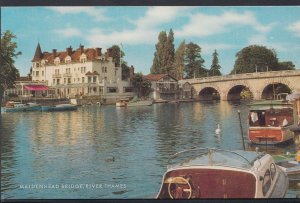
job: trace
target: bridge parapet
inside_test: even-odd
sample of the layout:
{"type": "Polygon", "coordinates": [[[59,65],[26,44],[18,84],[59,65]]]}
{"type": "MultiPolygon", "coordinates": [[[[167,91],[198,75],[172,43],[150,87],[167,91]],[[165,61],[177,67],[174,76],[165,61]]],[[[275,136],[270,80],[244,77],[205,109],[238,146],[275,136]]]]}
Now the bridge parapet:
{"type": "Polygon", "coordinates": [[[191,79],[184,79],[183,81],[189,82],[190,84],[207,83],[216,82],[220,82],[234,80],[248,79],[259,78],[268,78],[279,77],[296,76],[300,76],[300,69],[296,69],[298,70],[289,70],[279,71],[259,72],[252,73],[236,74],[232,75],[216,76],[199,78],[191,79]]]}

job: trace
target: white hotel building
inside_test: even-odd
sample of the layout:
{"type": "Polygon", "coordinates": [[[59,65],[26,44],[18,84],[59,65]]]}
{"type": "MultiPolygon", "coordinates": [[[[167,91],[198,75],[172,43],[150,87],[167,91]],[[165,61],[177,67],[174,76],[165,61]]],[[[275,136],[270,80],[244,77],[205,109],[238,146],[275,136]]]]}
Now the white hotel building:
{"type": "MultiPolygon", "coordinates": [[[[133,89],[129,78],[127,81],[122,80],[122,71],[120,67],[116,67],[116,65],[113,61],[112,54],[112,50],[108,49],[106,53],[102,53],[100,48],[85,48],[82,44],[78,49],[74,50],[70,47],[63,51],[59,52],[54,48],[51,53],[47,52],[42,52],[41,49],[40,44],[38,44],[32,62],[32,81],[46,82],[49,87],[50,92],[56,97],[63,98],[83,98],[91,96],[98,96],[104,99],[116,99],[128,96],[133,96],[133,89]]],[[[132,75],[135,69],[131,67],[130,71],[132,75]]]]}

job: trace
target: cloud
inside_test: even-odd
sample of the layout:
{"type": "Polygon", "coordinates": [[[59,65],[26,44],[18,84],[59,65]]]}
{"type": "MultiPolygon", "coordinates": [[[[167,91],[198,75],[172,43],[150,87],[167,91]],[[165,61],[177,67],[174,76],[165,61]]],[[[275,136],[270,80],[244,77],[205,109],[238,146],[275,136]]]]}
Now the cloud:
{"type": "Polygon", "coordinates": [[[229,50],[234,49],[239,47],[237,45],[222,43],[203,43],[199,42],[198,45],[202,48],[201,53],[209,55],[210,55],[214,52],[215,48],[218,52],[222,50],[224,51],[225,50],[229,50]]]}
{"type": "Polygon", "coordinates": [[[293,33],[298,37],[300,37],[300,21],[296,21],[298,22],[295,22],[291,24],[288,26],[288,30],[293,31],[291,32],[295,32],[293,33]]]}
{"type": "Polygon", "coordinates": [[[78,14],[82,13],[92,17],[92,20],[99,22],[105,21],[109,21],[111,19],[106,16],[105,15],[105,9],[101,8],[92,7],[76,6],[72,7],[47,7],[51,10],[63,15],[70,14],[78,14]]]}
{"type": "Polygon", "coordinates": [[[125,43],[128,44],[152,44],[156,43],[158,34],[162,30],[161,27],[164,23],[172,22],[175,19],[180,17],[184,15],[187,10],[193,9],[193,7],[151,7],[146,11],[145,15],[137,19],[133,19],[129,20],[135,27],[132,29],[125,29],[121,31],[108,32],[108,31],[101,29],[96,29],[90,30],[88,37],[86,39],[91,46],[99,45],[104,46],[110,46],[113,44],[125,43]]]}
{"type": "Polygon", "coordinates": [[[80,30],[76,28],[69,27],[67,28],[57,30],[53,31],[60,36],[65,37],[63,38],[74,37],[81,37],[83,36],[81,31],[80,30]]]}
{"type": "Polygon", "coordinates": [[[227,11],[220,15],[210,15],[202,13],[198,13],[190,15],[190,19],[189,23],[182,27],[182,29],[176,30],[177,36],[184,37],[204,37],[223,33],[231,31],[232,26],[249,26],[258,32],[265,33],[270,31],[274,25],[273,23],[267,25],[263,25],[257,21],[255,16],[252,12],[246,11],[240,13],[232,11],[227,11]]]}

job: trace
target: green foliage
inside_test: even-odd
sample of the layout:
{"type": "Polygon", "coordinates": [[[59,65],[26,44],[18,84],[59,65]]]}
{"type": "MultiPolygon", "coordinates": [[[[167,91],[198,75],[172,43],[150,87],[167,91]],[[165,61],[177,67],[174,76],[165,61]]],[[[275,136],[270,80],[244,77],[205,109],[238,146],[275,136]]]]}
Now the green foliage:
{"type": "Polygon", "coordinates": [[[211,67],[209,71],[209,75],[212,76],[218,76],[222,75],[220,71],[221,67],[219,64],[218,54],[216,50],[215,50],[213,54],[213,58],[211,67]]]}
{"type": "Polygon", "coordinates": [[[273,50],[269,49],[264,46],[255,45],[251,45],[249,46],[244,48],[236,54],[237,59],[236,59],[235,63],[234,68],[231,72],[231,74],[237,73],[247,73],[256,72],[270,71],[274,71],[279,70],[278,61],[277,56],[275,50],[273,50]]]}
{"type": "Polygon", "coordinates": [[[129,66],[128,66],[126,61],[122,60],[119,60],[122,59],[125,55],[125,53],[119,48],[121,47],[117,45],[113,45],[113,46],[109,48],[113,50],[112,51],[113,62],[115,62],[117,68],[118,67],[120,66],[120,61],[121,63],[122,75],[122,80],[126,80],[130,77],[129,66]],[[121,58],[120,57],[121,55],[121,58]]]}
{"type": "Polygon", "coordinates": [[[288,61],[284,62],[279,62],[278,64],[279,68],[277,69],[282,70],[295,70],[295,65],[292,63],[294,62],[288,61]]]}
{"type": "Polygon", "coordinates": [[[177,79],[182,79],[184,67],[185,64],[184,63],[185,52],[186,46],[185,41],[182,41],[179,46],[176,50],[175,54],[174,67],[174,72],[170,74],[172,75],[177,79]]]}
{"type": "Polygon", "coordinates": [[[175,56],[174,41],[174,34],[172,30],[171,28],[168,35],[164,30],[159,33],[158,40],[157,44],[155,45],[156,49],[154,56],[152,67],[151,66],[150,72],[153,74],[168,73],[172,73],[174,70],[174,60],[175,56]]]}
{"type": "Polygon", "coordinates": [[[19,73],[18,69],[14,66],[14,58],[15,58],[22,53],[20,52],[16,52],[17,46],[16,42],[11,41],[17,37],[14,34],[8,30],[3,33],[1,33],[1,50],[0,71],[0,106],[1,104],[4,93],[5,90],[9,87],[13,86],[15,81],[18,76],[19,78],[19,73]]]}
{"type": "Polygon", "coordinates": [[[185,77],[186,78],[204,77],[208,75],[208,70],[204,68],[204,60],[201,56],[201,49],[198,45],[191,42],[190,43],[186,45],[185,54],[185,59],[184,57],[185,65],[184,69],[185,77]]]}
{"type": "Polygon", "coordinates": [[[125,55],[125,54],[121,49],[121,53],[120,50],[120,46],[116,45],[114,45],[111,47],[109,48],[112,49],[112,54],[113,62],[115,62],[116,66],[119,67],[120,67],[120,55],[122,59],[125,55]]]}
{"type": "Polygon", "coordinates": [[[145,79],[142,73],[136,73],[134,75],[132,83],[136,93],[137,93],[138,97],[143,96],[148,96],[151,90],[151,81],[145,79]]]}

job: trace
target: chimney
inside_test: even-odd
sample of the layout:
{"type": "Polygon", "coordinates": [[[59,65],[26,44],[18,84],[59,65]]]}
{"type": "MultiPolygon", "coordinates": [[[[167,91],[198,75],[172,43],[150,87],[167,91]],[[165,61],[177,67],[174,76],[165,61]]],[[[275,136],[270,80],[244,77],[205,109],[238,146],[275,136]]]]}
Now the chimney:
{"type": "Polygon", "coordinates": [[[131,67],[129,69],[130,80],[132,81],[134,77],[134,68],[131,64],[131,67]]]}
{"type": "Polygon", "coordinates": [[[57,55],[57,49],[52,49],[53,57],[54,59],[57,55]]]}
{"type": "Polygon", "coordinates": [[[108,57],[112,57],[112,49],[110,47],[108,50],[107,48],[108,56],[108,57]]]}
{"type": "Polygon", "coordinates": [[[101,50],[101,48],[96,48],[96,57],[101,56],[102,55],[101,50]]]}
{"type": "Polygon", "coordinates": [[[84,46],[80,44],[80,54],[83,54],[84,52],[84,46]]]}
{"type": "Polygon", "coordinates": [[[67,54],[70,56],[72,55],[72,47],[70,45],[70,47],[66,49],[67,54]]]}

